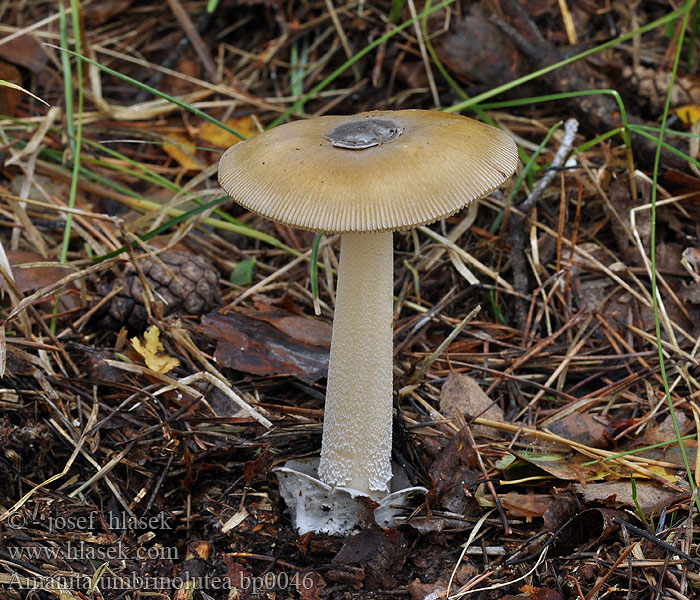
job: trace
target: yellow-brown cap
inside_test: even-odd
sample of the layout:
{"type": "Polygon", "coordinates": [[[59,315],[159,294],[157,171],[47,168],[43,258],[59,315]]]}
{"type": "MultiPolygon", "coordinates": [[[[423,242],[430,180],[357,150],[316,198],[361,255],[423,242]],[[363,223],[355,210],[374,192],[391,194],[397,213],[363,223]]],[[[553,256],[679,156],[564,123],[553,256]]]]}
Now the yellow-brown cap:
{"type": "Polygon", "coordinates": [[[401,110],[367,112],[349,116],[326,116],[288,123],[233,146],[224,153],[219,163],[219,182],[231,198],[251,211],[275,221],[303,229],[333,233],[400,230],[432,222],[454,213],[472,201],[488,194],[507,180],[517,167],[518,157],[514,141],[501,130],[469,118],[435,111],[401,110]]]}

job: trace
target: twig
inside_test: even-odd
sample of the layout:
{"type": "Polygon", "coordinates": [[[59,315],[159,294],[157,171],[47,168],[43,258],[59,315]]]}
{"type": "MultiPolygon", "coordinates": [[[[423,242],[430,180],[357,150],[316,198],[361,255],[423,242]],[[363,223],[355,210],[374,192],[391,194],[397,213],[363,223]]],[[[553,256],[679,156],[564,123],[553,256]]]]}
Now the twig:
{"type": "Polygon", "coordinates": [[[672,545],[664,541],[658,537],[644,530],[633,525],[618,517],[613,517],[612,521],[624,527],[636,534],[659,546],[664,549],[677,555],[689,561],[695,565],[700,567],[700,561],[672,545]]]}
{"type": "Polygon", "coordinates": [[[564,134],[560,146],[544,176],[540,180],[529,195],[527,199],[520,204],[519,209],[526,214],[536,205],[545,188],[549,185],[556,174],[559,167],[563,166],[565,161],[572,149],[579,124],[576,119],[572,118],[566,121],[564,125],[564,134]]]}
{"type": "MultiPolygon", "coordinates": [[[[185,16],[190,25],[191,31],[184,27],[186,35],[183,36],[175,48],[165,59],[160,65],[163,69],[154,73],[148,83],[151,87],[157,87],[163,79],[165,74],[165,69],[174,68],[187,47],[192,41],[191,34],[196,36],[201,43],[201,38],[198,33],[202,31],[209,25],[212,15],[204,10],[200,17],[195,28],[185,13],[185,16]]],[[[208,61],[199,54],[200,59],[207,73],[213,81],[216,77],[216,69],[210,56],[208,61]]],[[[150,93],[142,88],[137,94],[134,101],[135,104],[143,103],[150,97],[150,93]]],[[[179,15],[174,7],[173,11],[179,19],[179,15]]],[[[193,44],[194,49],[199,53],[196,45],[193,44]]],[[[168,0],[172,7],[172,0],[168,0]]]]}
{"type": "MultiPolygon", "coordinates": [[[[576,119],[571,118],[566,121],[564,127],[564,135],[561,143],[548,170],[529,195],[518,208],[525,217],[524,218],[514,211],[511,216],[509,230],[509,242],[511,246],[511,251],[514,289],[523,294],[527,294],[528,284],[526,262],[524,254],[526,245],[525,227],[531,210],[535,207],[545,188],[549,185],[556,174],[558,168],[562,166],[571,151],[579,124],[576,119]]],[[[524,301],[516,298],[516,315],[519,329],[524,330],[527,320],[527,308],[524,301]]]]}
{"type": "Polygon", "coordinates": [[[464,328],[480,311],[481,307],[477,306],[460,322],[438,347],[424,362],[409,380],[408,385],[413,385],[419,381],[428,369],[442,353],[445,349],[457,336],[464,328]]]}
{"type": "Polygon", "coordinates": [[[490,493],[493,499],[504,527],[504,535],[508,536],[512,534],[512,530],[508,522],[507,517],[492,481],[491,477],[489,477],[487,470],[477,446],[470,428],[468,424],[465,424],[467,434],[471,445],[475,452],[478,464],[490,493]]]}
{"type": "Polygon", "coordinates": [[[216,67],[209,51],[200,34],[207,26],[211,18],[211,13],[204,11],[201,15],[196,27],[192,22],[186,10],[179,0],[168,0],[168,4],[184,31],[186,36],[200,60],[210,79],[215,80],[216,76],[216,67]]]}

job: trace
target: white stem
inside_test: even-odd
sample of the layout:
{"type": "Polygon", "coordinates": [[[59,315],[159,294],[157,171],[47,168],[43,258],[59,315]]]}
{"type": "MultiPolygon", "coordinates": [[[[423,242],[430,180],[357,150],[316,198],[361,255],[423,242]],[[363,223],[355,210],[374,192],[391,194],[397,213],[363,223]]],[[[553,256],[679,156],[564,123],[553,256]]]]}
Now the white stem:
{"type": "Polygon", "coordinates": [[[393,234],[389,232],[376,233],[349,233],[342,236],[324,421],[321,459],[319,474],[322,480],[331,485],[352,487],[376,498],[387,492],[391,473],[392,390],[393,372],[393,234]]]}

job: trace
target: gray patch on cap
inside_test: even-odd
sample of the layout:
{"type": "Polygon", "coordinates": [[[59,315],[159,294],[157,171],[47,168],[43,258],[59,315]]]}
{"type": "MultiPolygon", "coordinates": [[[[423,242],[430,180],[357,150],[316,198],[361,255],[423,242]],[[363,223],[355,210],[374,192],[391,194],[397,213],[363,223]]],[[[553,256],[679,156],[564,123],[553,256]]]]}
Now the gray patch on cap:
{"type": "Polygon", "coordinates": [[[390,120],[370,118],[360,121],[351,121],[340,125],[324,136],[335,147],[356,150],[364,149],[395,141],[405,130],[390,120]]]}

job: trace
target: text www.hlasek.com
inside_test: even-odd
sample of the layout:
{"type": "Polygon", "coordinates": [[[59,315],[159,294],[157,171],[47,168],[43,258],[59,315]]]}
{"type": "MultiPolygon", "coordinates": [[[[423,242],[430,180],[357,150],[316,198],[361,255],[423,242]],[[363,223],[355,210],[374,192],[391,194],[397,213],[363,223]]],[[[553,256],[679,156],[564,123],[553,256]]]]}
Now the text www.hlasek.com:
{"type": "Polygon", "coordinates": [[[138,547],[130,550],[120,542],[106,546],[93,546],[81,541],[75,543],[69,541],[61,546],[47,546],[41,545],[19,546],[11,546],[7,548],[8,553],[13,560],[21,560],[25,561],[42,560],[48,561],[60,559],[69,560],[125,560],[131,558],[157,560],[178,560],[178,552],[176,547],[159,546],[147,547],[138,547]]]}

